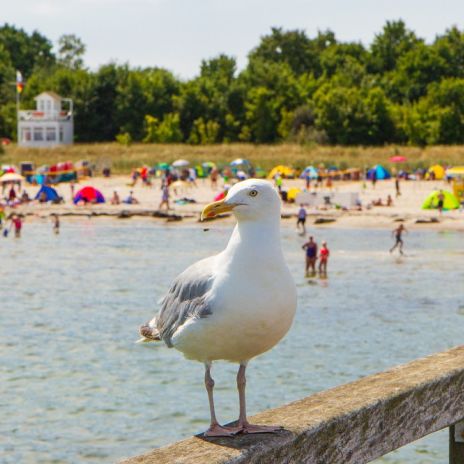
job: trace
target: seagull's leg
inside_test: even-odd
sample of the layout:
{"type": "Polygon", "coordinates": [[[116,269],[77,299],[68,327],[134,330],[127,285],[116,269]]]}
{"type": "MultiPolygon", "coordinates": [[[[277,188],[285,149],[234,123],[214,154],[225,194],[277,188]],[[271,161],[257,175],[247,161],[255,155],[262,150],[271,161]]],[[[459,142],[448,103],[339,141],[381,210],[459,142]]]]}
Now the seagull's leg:
{"type": "Polygon", "coordinates": [[[234,436],[238,431],[230,430],[218,424],[215,412],[214,401],[213,397],[214,381],[211,375],[211,363],[207,362],[205,365],[205,384],[208,395],[210,410],[211,420],[209,429],[204,433],[204,436],[209,437],[234,436]]]}
{"type": "Polygon", "coordinates": [[[246,400],[245,396],[246,378],[245,373],[246,367],[246,363],[241,363],[239,369],[237,376],[237,384],[239,395],[240,410],[238,422],[238,427],[242,433],[272,433],[277,431],[282,430],[283,426],[276,426],[254,425],[249,423],[247,419],[246,410],[246,400]]]}

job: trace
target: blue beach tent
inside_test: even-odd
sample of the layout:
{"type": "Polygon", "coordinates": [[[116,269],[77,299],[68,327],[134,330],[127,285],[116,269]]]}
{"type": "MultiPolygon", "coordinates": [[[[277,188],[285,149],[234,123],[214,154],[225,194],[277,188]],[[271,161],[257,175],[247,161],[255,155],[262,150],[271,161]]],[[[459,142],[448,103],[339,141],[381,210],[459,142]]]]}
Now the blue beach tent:
{"type": "Polygon", "coordinates": [[[380,165],[376,165],[368,171],[367,175],[367,179],[372,180],[375,172],[377,180],[381,180],[390,179],[391,177],[390,173],[382,166],[380,165]]]}
{"type": "Polygon", "coordinates": [[[59,200],[59,196],[56,190],[50,186],[42,185],[41,189],[40,189],[35,197],[35,200],[39,200],[41,197],[42,193],[45,193],[46,197],[46,201],[54,201],[59,200]]]}

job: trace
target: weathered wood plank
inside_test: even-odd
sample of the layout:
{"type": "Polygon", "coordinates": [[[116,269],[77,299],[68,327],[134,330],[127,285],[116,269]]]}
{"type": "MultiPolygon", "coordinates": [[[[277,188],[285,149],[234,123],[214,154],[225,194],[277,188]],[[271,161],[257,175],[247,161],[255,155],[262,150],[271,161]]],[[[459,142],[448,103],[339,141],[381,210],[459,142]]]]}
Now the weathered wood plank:
{"type": "Polygon", "coordinates": [[[240,436],[235,438],[207,439],[197,436],[124,461],[124,464],[182,464],[207,463],[212,464],[235,463],[263,464],[296,463],[327,464],[336,463],[366,463],[391,451],[431,433],[452,425],[464,418],[464,345],[356,381],[328,390],[275,409],[265,411],[253,417],[254,422],[264,424],[280,424],[286,428],[283,432],[273,435],[240,436]]]}

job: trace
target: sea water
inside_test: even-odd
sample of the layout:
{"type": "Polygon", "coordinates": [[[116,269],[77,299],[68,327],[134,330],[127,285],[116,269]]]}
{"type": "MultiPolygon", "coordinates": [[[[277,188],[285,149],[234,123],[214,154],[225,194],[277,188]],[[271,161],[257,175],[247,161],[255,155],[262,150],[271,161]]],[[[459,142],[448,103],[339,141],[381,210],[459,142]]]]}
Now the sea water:
{"type": "MultiPolygon", "coordinates": [[[[50,223],[26,223],[20,240],[9,236],[0,240],[0,463],[110,463],[206,430],[210,414],[203,382],[203,365],[183,359],[179,353],[160,344],[135,344],[139,325],[152,318],[171,280],[189,264],[223,249],[232,229],[218,224],[179,226],[132,220],[124,222],[85,219],[77,222],[63,220],[60,235],[54,235],[50,223]]],[[[464,233],[414,230],[405,236],[405,257],[388,254],[393,241],[389,230],[341,230],[325,228],[310,229],[317,241],[326,240],[331,251],[328,280],[305,279],[303,240],[290,226],[282,230],[283,248],[298,288],[298,311],[291,331],[277,347],[249,364],[247,386],[249,414],[261,411],[453,346],[464,343],[464,297],[462,292],[464,247],[464,233]]],[[[442,463],[448,460],[448,431],[441,431],[382,458],[378,463],[442,463]]],[[[213,366],[217,412],[222,423],[238,417],[238,401],[235,384],[236,366],[219,362],[213,366]]]]}

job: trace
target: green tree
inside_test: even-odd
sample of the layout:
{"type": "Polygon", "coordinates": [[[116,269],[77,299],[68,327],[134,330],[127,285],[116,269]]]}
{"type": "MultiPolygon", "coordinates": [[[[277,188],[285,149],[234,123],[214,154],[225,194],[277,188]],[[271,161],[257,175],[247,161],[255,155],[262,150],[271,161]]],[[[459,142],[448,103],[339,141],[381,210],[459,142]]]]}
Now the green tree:
{"type": "Polygon", "coordinates": [[[58,62],[62,65],[68,68],[73,69],[79,69],[83,67],[83,56],[85,53],[86,47],[79,37],[73,34],[65,34],[60,37],[58,41],[58,62]]]}
{"type": "Polygon", "coordinates": [[[52,51],[52,44],[47,38],[36,31],[29,35],[22,29],[18,29],[8,24],[4,24],[0,29],[0,44],[4,49],[8,51],[13,68],[20,70],[26,79],[30,76],[35,68],[40,67],[44,67],[52,65],[55,61],[55,57],[52,51]]]}
{"type": "Polygon", "coordinates": [[[419,43],[421,39],[417,38],[414,32],[407,29],[405,23],[401,20],[395,21],[387,21],[381,33],[376,35],[371,47],[371,65],[372,71],[379,73],[383,73],[394,70],[399,58],[419,43]]]}

